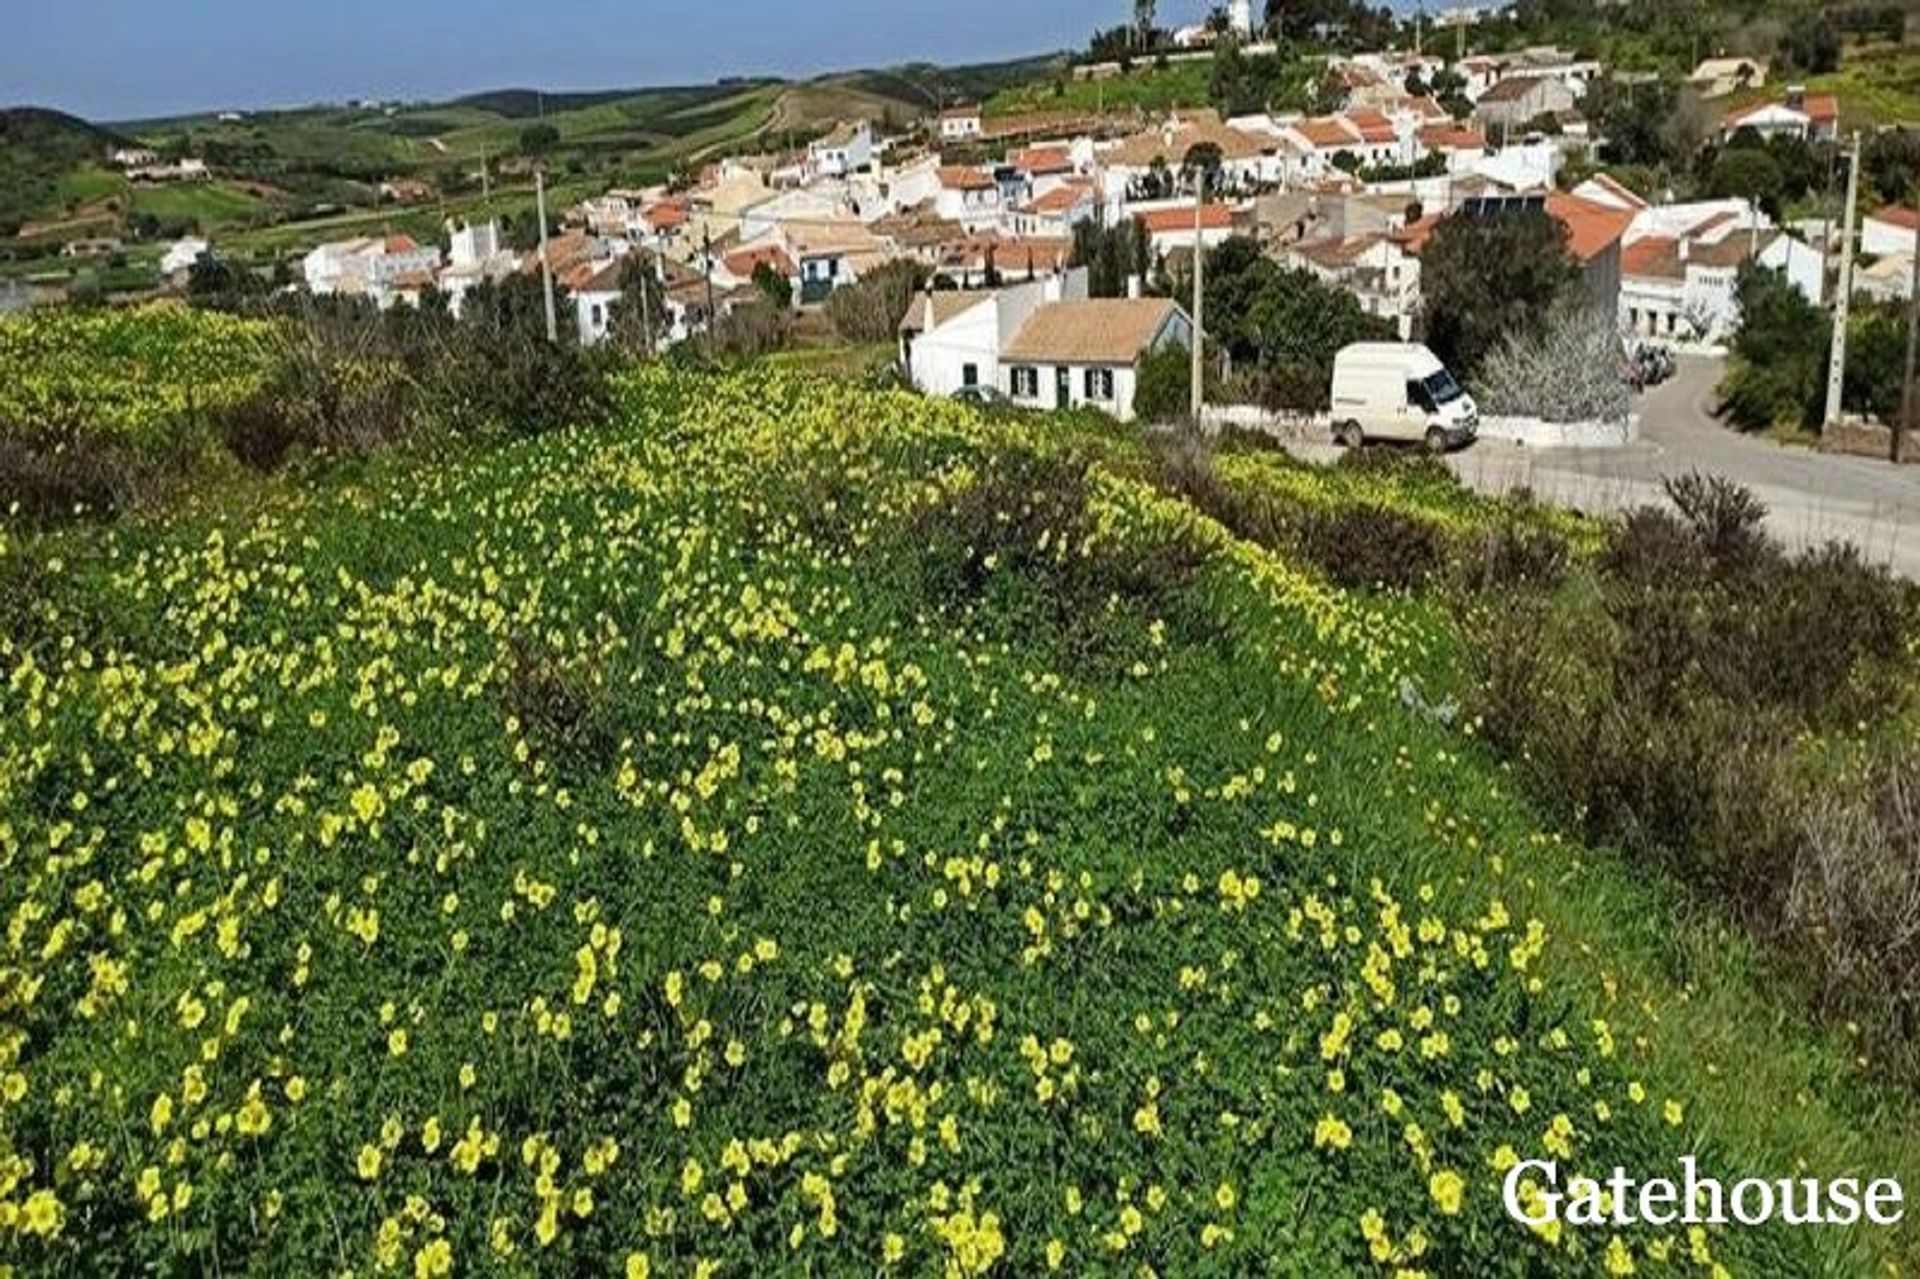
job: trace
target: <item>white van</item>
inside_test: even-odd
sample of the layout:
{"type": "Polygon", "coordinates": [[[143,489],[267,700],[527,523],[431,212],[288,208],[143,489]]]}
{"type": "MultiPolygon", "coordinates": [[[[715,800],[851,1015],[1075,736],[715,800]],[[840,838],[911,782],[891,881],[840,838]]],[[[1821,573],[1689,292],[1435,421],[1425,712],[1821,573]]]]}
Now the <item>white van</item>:
{"type": "Polygon", "coordinates": [[[1336,441],[1347,447],[1357,447],[1369,439],[1423,442],[1435,453],[1472,440],[1477,433],[1478,413],[1474,401],[1431,350],[1420,343],[1366,342],[1349,345],[1336,354],[1331,389],[1331,413],[1336,441]]]}

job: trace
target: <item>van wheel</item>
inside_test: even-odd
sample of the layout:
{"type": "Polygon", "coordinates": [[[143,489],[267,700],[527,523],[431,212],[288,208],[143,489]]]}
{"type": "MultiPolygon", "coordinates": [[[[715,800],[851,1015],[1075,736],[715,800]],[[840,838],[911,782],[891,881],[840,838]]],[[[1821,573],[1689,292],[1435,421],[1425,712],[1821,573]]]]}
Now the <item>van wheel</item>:
{"type": "Polygon", "coordinates": [[[1363,443],[1363,431],[1356,421],[1347,421],[1336,425],[1334,434],[1335,442],[1342,447],[1350,449],[1359,449],[1363,443]]]}
{"type": "Polygon", "coordinates": [[[1431,427],[1425,435],[1425,447],[1429,453],[1437,455],[1444,454],[1447,449],[1447,437],[1445,431],[1438,427],[1431,427]]]}

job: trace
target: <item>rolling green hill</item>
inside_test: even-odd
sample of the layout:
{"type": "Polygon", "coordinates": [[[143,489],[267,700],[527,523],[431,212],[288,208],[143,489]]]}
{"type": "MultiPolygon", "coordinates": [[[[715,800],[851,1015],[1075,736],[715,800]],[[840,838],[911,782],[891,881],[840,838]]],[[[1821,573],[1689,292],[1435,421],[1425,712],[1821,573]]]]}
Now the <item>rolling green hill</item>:
{"type": "Polygon", "coordinates": [[[65,210],[64,198],[72,193],[63,185],[70,174],[103,160],[110,149],[125,140],[112,131],[57,111],[27,107],[0,109],[0,237],[12,234],[26,221],[57,216],[65,210]]]}

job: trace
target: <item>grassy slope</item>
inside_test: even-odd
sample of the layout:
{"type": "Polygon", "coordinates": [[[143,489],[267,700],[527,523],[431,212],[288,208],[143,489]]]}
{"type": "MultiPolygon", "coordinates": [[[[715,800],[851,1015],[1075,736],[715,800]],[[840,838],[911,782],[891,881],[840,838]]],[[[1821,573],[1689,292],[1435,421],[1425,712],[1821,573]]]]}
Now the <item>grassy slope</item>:
{"type": "Polygon", "coordinates": [[[1194,107],[1206,105],[1210,98],[1212,63],[1205,59],[1171,63],[1164,70],[1144,61],[1126,73],[1099,80],[1076,80],[1062,73],[1061,79],[1043,78],[996,92],[984,107],[988,115],[1018,114],[1039,111],[1091,112],[1124,109],[1163,110],[1175,106],[1194,107]],[[1064,84],[1064,91],[1055,93],[1056,83],[1064,84]]]}
{"type": "MultiPolygon", "coordinates": [[[[277,716],[206,707],[228,736],[121,799],[104,792],[80,828],[179,828],[169,795],[192,779],[261,862],[246,893],[209,851],[160,872],[196,881],[162,917],[233,913],[254,960],[223,959],[206,931],[145,958],[127,1008],[151,1029],[106,1066],[134,1097],[133,1149],[146,1146],[145,1103],[202,1037],[174,1028],[177,999],[216,973],[257,1007],[211,1072],[223,1108],[267,1065],[255,1030],[296,1023],[286,1068],[338,1084],[323,1120],[270,1094],[278,1126],[228,1178],[196,1172],[228,1253],[284,1266],[305,1255],[297,1228],[244,1227],[249,1196],[314,1175],[334,1189],[287,1200],[290,1222],[327,1225],[350,1265],[404,1187],[428,1194],[466,1257],[494,1212],[516,1220],[523,1249],[535,1200],[512,1152],[472,1191],[408,1137],[378,1187],[348,1192],[354,1152],[388,1113],[483,1119],[513,1152],[533,1128],[554,1134],[572,1187],[585,1143],[611,1129],[628,1148],[592,1219],[565,1226],[559,1255],[724,1254],[749,1270],[876,1255],[883,1230],[899,1231],[917,1269],[951,1247],[927,1229],[936,1177],[999,1214],[1015,1272],[1032,1272],[1049,1234],[1084,1268],[1148,1181],[1172,1191],[1129,1250],[1174,1274],[1208,1264],[1194,1240],[1204,1221],[1238,1227],[1226,1264],[1288,1254],[1309,1274],[1366,1268],[1357,1219],[1378,1206],[1396,1242],[1424,1230],[1437,1273],[1485,1272],[1492,1263],[1593,1269],[1495,1221],[1486,1152],[1502,1140],[1529,1151],[1556,1109],[1573,1113],[1585,1165],[1703,1148],[1718,1168],[1918,1175],[1914,1117],[1853,1081],[1844,1050],[1813,1036],[1766,994],[1742,945],[1702,927],[1673,928],[1670,892],[1544,829],[1470,740],[1400,707],[1399,679],[1444,682],[1447,639],[1419,607],[1333,593],[1137,487],[1145,457],[1127,438],[1043,419],[990,428],[957,407],[781,379],[643,383],[628,426],[425,470],[390,460],[247,518],[75,538],[43,639],[76,629],[140,667],[198,657],[188,689],[226,669],[277,716]],[[987,572],[969,612],[951,617],[917,585],[910,510],[1038,441],[1099,455],[1109,532],[1131,556],[1185,526],[1216,548],[1206,576],[1175,596],[1164,643],[1117,613],[1095,630],[1114,651],[1060,647],[1035,560],[987,572]],[[824,1255],[787,1253],[785,1234],[820,1208],[792,1183],[826,1157],[754,1176],[750,1207],[727,1233],[694,1223],[650,1242],[632,1229],[690,1156],[713,1164],[726,1137],[833,1133],[841,1234],[824,1255]],[[781,1009],[820,1000],[834,1029],[848,1013],[848,977],[872,982],[854,1074],[946,1082],[915,1166],[905,1116],[867,1143],[823,1056],[775,1032],[781,1009]],[[741,950],[773,935],[784,957],[751,980],[693,981],[688,1005],[750,1050],[738,1079],[711,1060],[686,1132],[662,1116],[693,1047],[658,995],[665,973],[741,950]],[[628,995],[617,1025],[576,1004],[576,1048],[536,1034],[532,993],[565,1009],[591,898],[630,947],[599,979],[628,995]],[[270,804],[301,773],[316,780],[307,803],[344,815],[363,776],[391,787],[416,756],[436,760],[426,822],[389,791],[387,829],[355,829],[329,854],[312,846],[318,813],[270,804]],[[1355,972],[1371,945],[1389,946],[1383,896],[1493,952],[1482,976],[1444,944],[1396,964],[1397,1013],[1375,1006],[1355,972]],[[900,1053],[930,1022],[914,1005],[935,964],[960,1000],[992,998],[1000,1034],[980,1044],[947,1019],[948,1047],[910,1071],[900,1053]],[[498,683],[527,642],[554,652],[562,718],[503,739],[498,683]],[[1424,1170],[1375,1106],[1390,1083],[1469,1190],[1464,1219],[1432,1212],[1424,1170]],[[1370,1040],[1437,989],[1463,996],[1452,1053],[1425,1065],[1370,1040]],[[1014,1045],[1026,1034],[1072,1041],[1080,1091],[1052,1122],[1014,1045]],[[1340,1095],[1322,1087],[1321,1036],[1343,1004],[1362,1017],[1340,1095]],[[1355,927],[1358,943],[1288,939],[1288,914],[1318,900],[1355,927]],[[1550,936],[1529,997],[1506,957],[1530,917],[1550,936]],[[408,1059],[385,1058],[382,1000],[422,1008],[408,1059]],[[350,943],[328,892],[382,909],[379,945],[350,943]],[[1322,1112],[1352,1121],[1352,1151],[1314,1153],[1308,1133],[1322,1112]],[[320,657],[343,677],[282,688],[283,656],[320,657]],[[1260,876],[1264,895],[1241,910],[1215,890],[1225,871],[1260,876]],[[1150,1075],[1163,1082],[1160,1139],[1136,1129],[1150,1075]],[[308,988],[285,985],[296,935],[317,947],[308,988]],[[1467,1098],[1468,1127],[1455,1133],[1436,1107],[1444,1085],[1467,1098]],[[524,873],[559,890],[550,912],[512,885],[524,873]],[[463,1057],[483,1066],[471,1099],[448,1081],[463,1057]],[[151,588],[173,572],[206,586],[192,598],[151,588]],[[481,1006],[507,1019],[503,1043],[474,1029],[481,1006]],[[1615,1055],[1594,1051],[1594,1016],[1610,1021],[1615,1055]],[[1502,1098],[1520,1080],[1535,1100],[1520,1118],[1502,1098]],[[988,1108],[966,1080],[995,1080],[1006,1099],[988,1108]],[[1668,1094],[1687,1102],[1677,1130],[1655,1113],[1668,1094]],[[1090,1201],[1082,1219],[1060,1212],[1068,1183],[1090,1201]],[[731,740],[746,752],[740,778],[716,761],[731,740]],[[953,1151],[931,1133],[941,1113],[959,1121],[953,1151]],[[730,855],[682,846],[729,830],[730,855]],[[277,914],[257,901],[269,876],[285,896],[277,914]],[[473,932],[471,959],[445,944],[459,925],[473,932]],[[385,722],[400,742],[366,754],[385,722]]],[[[1738,1274],[1862,1273],[1897,1240],[1862,1233],[1716,1239],[1738,1274]]],[[[49,996],[38,1015],[31,1105],[99,1060],[106,1043],[49,996]]],[[[55,910],[91,875],[128,906],[148,899],[117,842],[62,871],[6,882],[55,910]]],[[[1260,461],[1232,478],[1337,502],[1354,482],[1260,461]]],[[[41,858],[45,818],[14,788],[7,858],[41,858]]],[[[56,675],[75,727],[102,687],[71,667],[56,675]]],[[[157,1239],[106,1219],[93,1246],[153,1247],[157,1239]]],[[[55,1122],[70,1141],[94,1105],[55,1122]]],[[[1473,519],[1480,503],[1450,499],[1450,518],[1473,519]]]]}

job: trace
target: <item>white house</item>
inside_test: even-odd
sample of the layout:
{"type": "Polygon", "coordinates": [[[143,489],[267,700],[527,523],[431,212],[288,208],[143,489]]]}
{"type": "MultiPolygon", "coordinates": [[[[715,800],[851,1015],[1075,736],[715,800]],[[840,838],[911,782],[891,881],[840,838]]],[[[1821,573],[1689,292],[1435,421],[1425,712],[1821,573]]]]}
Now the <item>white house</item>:
{"type": "Polygon", "coordinates": [[[937,173],[938,188],[935,195],[935,211],[939,217],[960,223],[970,231],[989,228],[999,222],[1002,205],[1000,184],[991,173],[963,166],[941,166],[937,173]]]}
{"type": "Polygon", "coordinates": [[[1722,120],[1722,137],[1729,137],[1743,129],[1749,129],[1764,138],[1787,136],[1814,141],[1831,141],[1838,137],[1838,100],[1833,94],[1807,94],[1799,86],[1789,87],[1784,101],[1758,104],[1731,112],[1722,120]]]}
{"type": "Polygon", "coordinates": [[[516,270],[518,260],[515,254],[503,244],[497,222],[490,220],[482,223],[461,223],[450,226],[450,250],[448,263],[439,273],[438,288],[447,296],[450,308],[456,316],[460,314],[468,294],[483,282],[503,280],[516,270]]]}
{"type": "Polygon", "coordinates": [[[1004,220],[1007,229],[1016,236],[1063,237],[1071,236],[1074,227],[1081,222],[1093,219],[1098,212],[1099,200],[1093,184],[1089,179],[1057,185],[1008,212],[1004,220]]]}
{"type": "Polygon", "coordinates": [[[1301,267],[1317,277],[1350,293],[1367,313],[1392,322],[1401,340],[1409,339],[1420,303],[1420,262],[1397,233],[1397,226],[1393,231],[1371,232],[1344,239],[1305,240],[1285,245],[1281,250],[1283,259],[1301,267]]]}
{"type": "Polygon", "coordinates": [[[1690,345],[1717,346],[1728,339],[1739,324],[1735,292],[1739,270],[1748,260],[1779,272],[1812,303],[1820,304],[1824,288],[1824,264],[1821,254],[1803,242],[1776,231],[1734,227],[1722,221],[1700,235],[1644,235],[1625,246],[1621,262],[1619,317],[1624,331],[1690,345]]]}
{"type": "Polygon", "coordinates": [[[1016,404],[1045,408],[1094,407],[1124,421],[1133,421],[1140,357],[1170,345],[1189,347],[1194,339],[1192,321],[1174,301],[1162,298],[1100,299],[1051,301],[1036,308],[1000,352],[1001,388],[1016,404]]]}
{"type": "Polygon", "coordinates": [[[1862,224],[1861,251],[1867,254],[1879,257],[1914,253],[1920,232],[1920,209],[1902,206],[1887,206],[1864,218],[1862,224]]]}
{"type": "Polygon", "coordinates": [[[207,240],[188,236],[171,245],[161,259],[159,269],[161,276],[168,279],[183,278],[199,260],[209,252],[211,246],[207,240]]]}
{"type": "Polygon", "coordinates": [[[1744,88],[1756,88],[1765,84],[1769,63],[1766,58],[1738,57],[1717,57],[1703,60],[1689,76],[1688,82],[1704,98],[1722,97],[1744,88]]]}
{"type": "Polygon", "coordinates": [[[983,131],[982,111],[977,104],[966,104],[947,108],[940,113],[938,123],[939,138],[944,142],[961,142],[980,137],[983,131]]]}
{"type": "Polygon", "coordinates": [[[800,221],[829,221],[850,217],[851,210],[837,184],[819,184],[812,187],[783,191],[748,205],[738,211],[736,225],[741,241],[749,243],[764,239],[786,223],[800,221]]]}
{"type": "Polygon", "coordinates": [[[611,331],[614,311],[622,297],[620,279],[625,267],[625,259],[617,259],[598,266],[584,266],[566,281],[569,296],[575,308],[577,329],[581,346],[595,346],[606,340],[611,331]]]}
{"type": "Polygon", "coordinates": [[[926,395],[949,396],[965,387],[982,386],[1006,390],[1000,367],[1000,351],[1012,341],[1033,311],[1048,303],[1086,298],[1087,272],[1080,268],[1055,277],[993,289],[925,292],[915,297],[900,325],[900,361],[912,384],[926,395]]]}
{"type": "Polygon", "coordinates": [[[1192,200],[1180,203],[1136,207],[1135,216],[1143,223],[1148,234],[1150,249],[1156,259],[1178,249],[1191,250],[1198,244],[1208,248],[1216,247],[1233,235],[1233,219],[1231,207],[1220,203],[1209,203],[1200,209],[1198,219],[1192,200]]]}
{"type": "Polygon", "coordinates": [[[863,275],[885,263],[890,257],[886,244],[862,223],[853,219],[824,219],[815,221],[795,221],[780,223],[772,239],[783,246],[799,273],[801,301],[810,304],[823,301],[833,290],[854,283],[863,275]]]}
{"type": "Polygon", "coordinates": [[[827,135],[808,144],[808,167],[813,176],[839,178],[870,167],[874,157],[874,138],[868,121],[837,124],[827,135]]]}
{"type": "Polygon", "coordinates": [[[364,237],[324,244],[307,254],[301,265],[309,290],[317,295],[343,294],[369,296],[384,307],[402,296],[415,296],[432,282],[442,260],[438,245],[421,246],[406,235],[395,235],[382,238],[364,237]]]}

